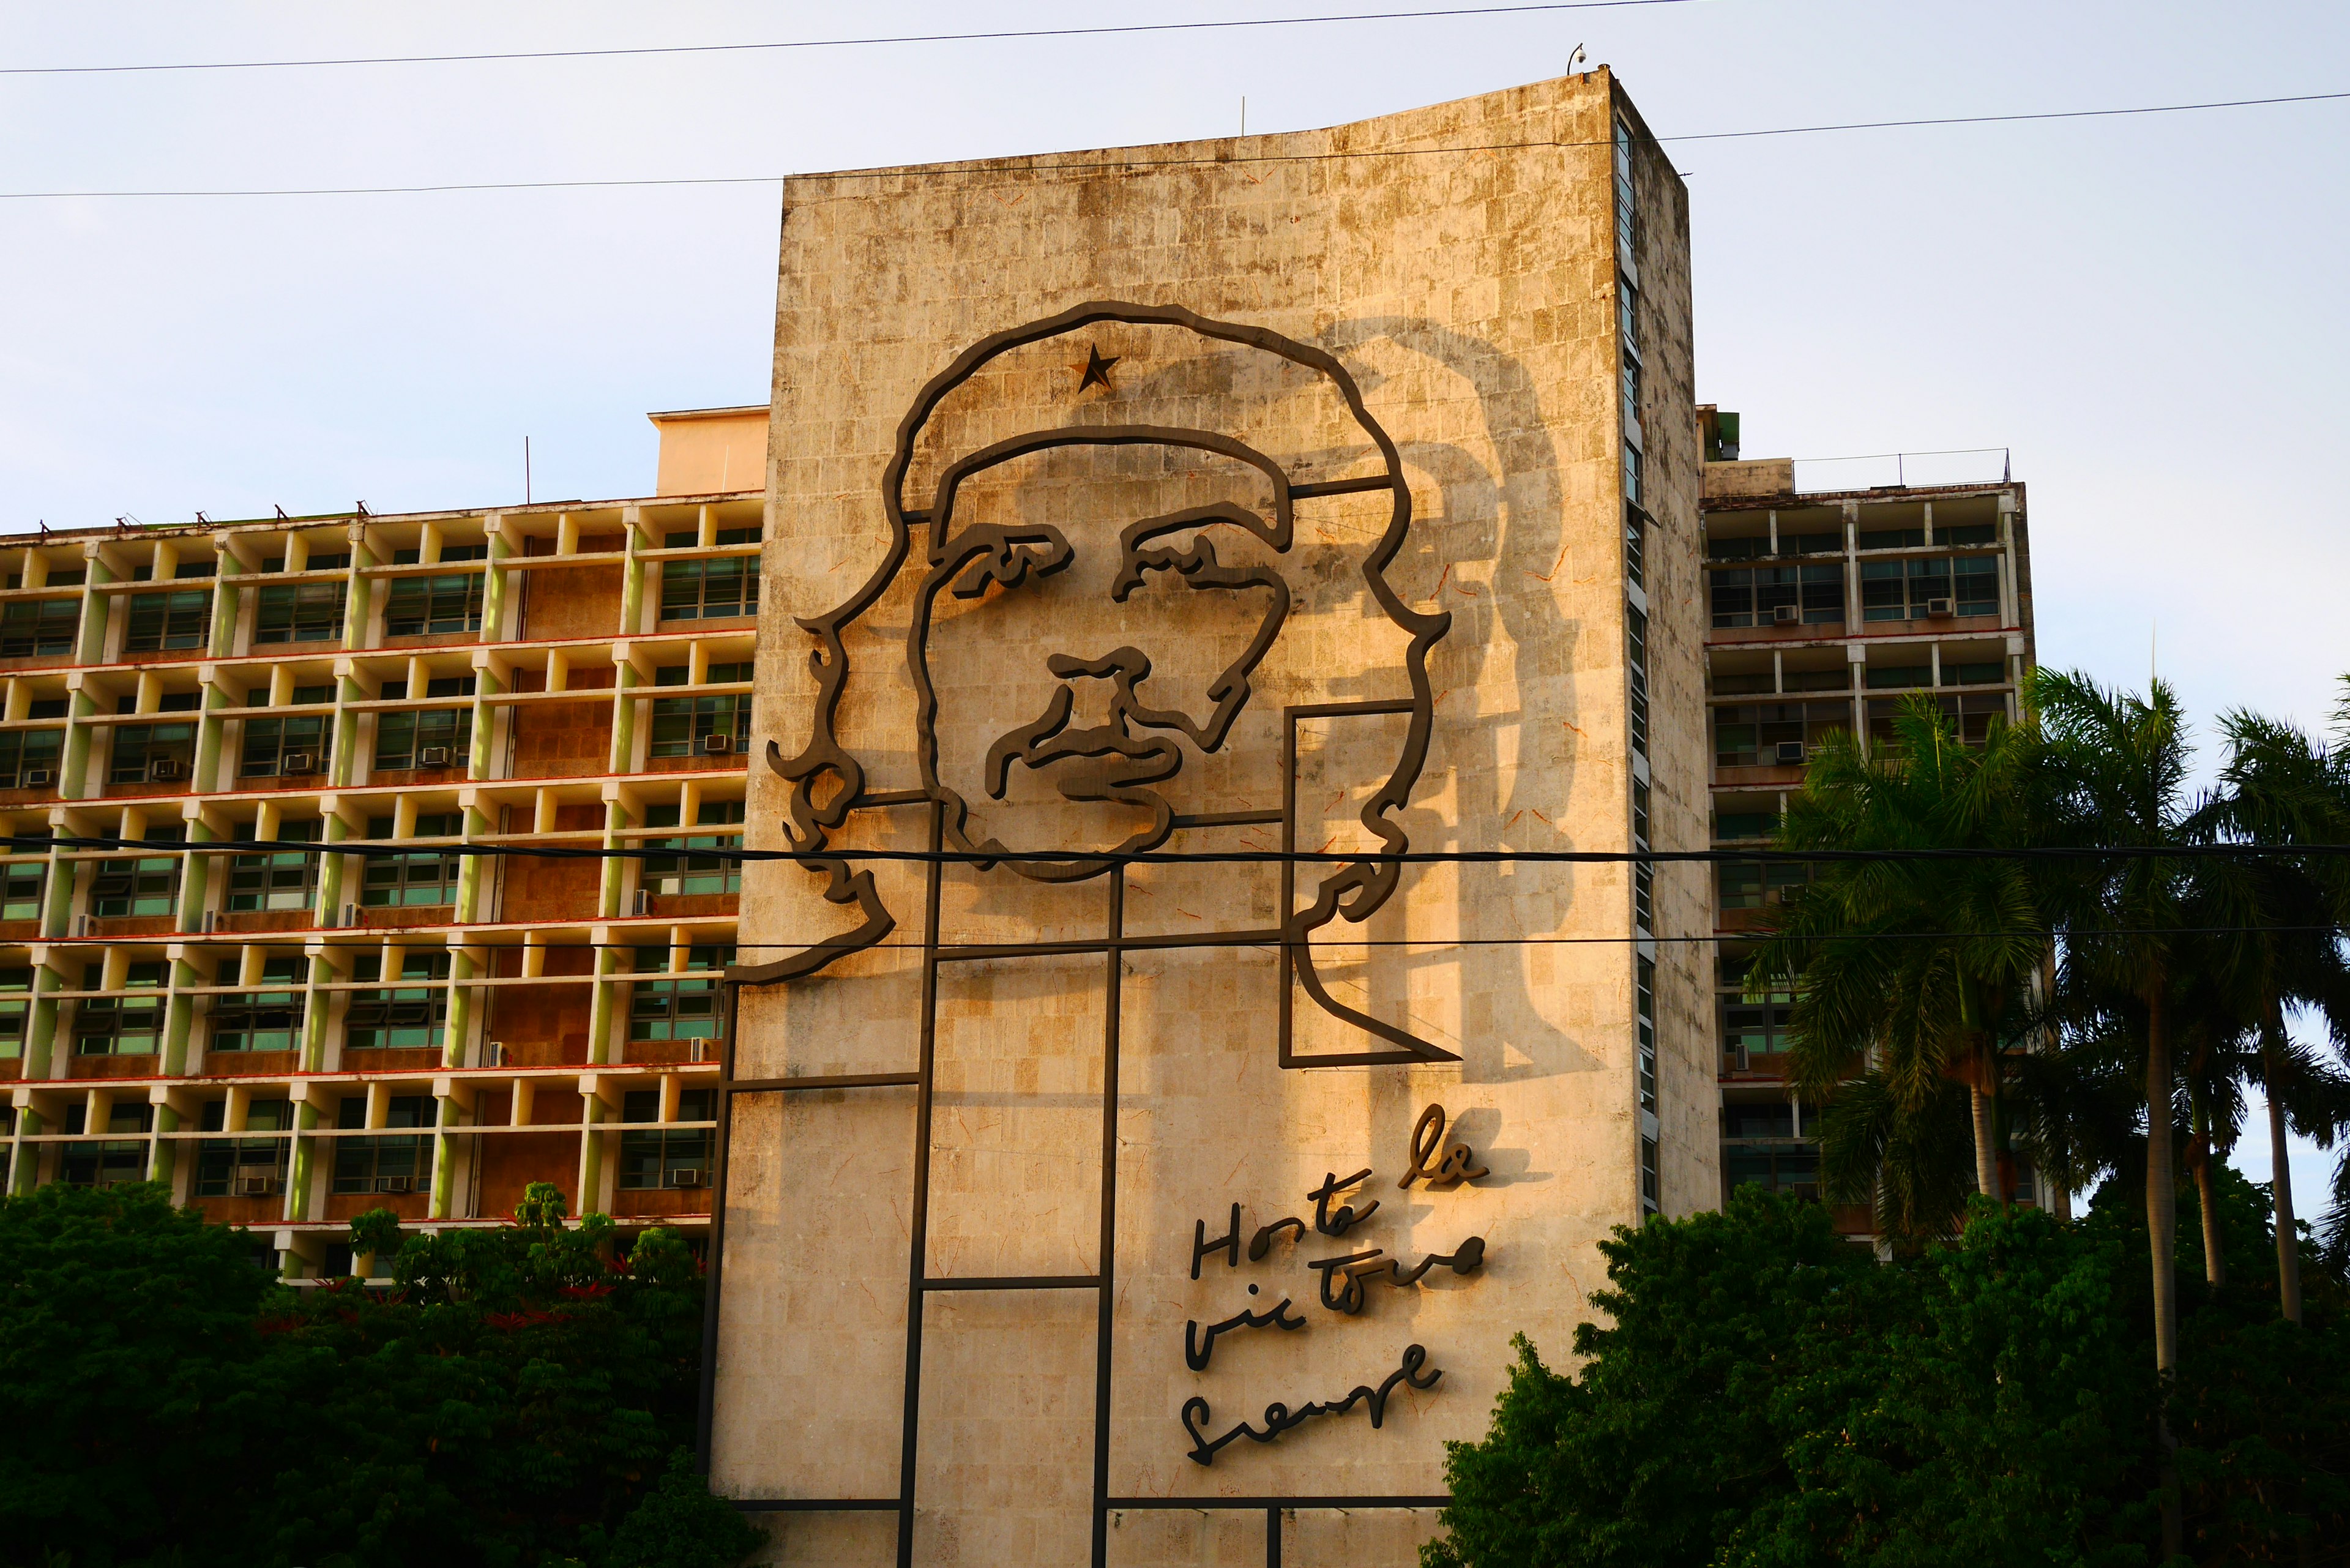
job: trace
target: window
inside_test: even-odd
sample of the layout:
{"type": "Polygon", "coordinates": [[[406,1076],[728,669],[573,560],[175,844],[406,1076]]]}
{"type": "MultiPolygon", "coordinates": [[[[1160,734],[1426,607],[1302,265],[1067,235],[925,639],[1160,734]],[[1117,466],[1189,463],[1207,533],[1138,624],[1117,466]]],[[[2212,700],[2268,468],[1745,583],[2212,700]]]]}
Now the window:
{"type": "Polygon", "coordinates": [[[700,560],[666,560],[661,565],[660,619],[675,620],[746,616],[757,613],[759,592],[759,561],[757,556],[736,556],[700,560]]]}
{"type": "Polygon", "coordinates": [[[1924,618],[1931,613],[1931,600],[1950,599],[1952,613],[1960,616],[1995,616],[2000,612],[1997,558],[1934,556],[1862,563],[1862,594],[1865,620],[1875,621],[1924,618]]]}
{"type": "Polygon", "coordinates": [[[1648,618],[1628,602],[1626,607],[1627,639],[1627,668],[1629,692],[1627,722],[1633,752],[1646,756],[1648,743],[1648,719],[1646,645],[1648,618]]]}
{"type": "Polygon", "coordinates": [[[1636,586],[1645,587],[1644,521],[1641,514],[1636,506],[1627,504],[1625,518],[1625,545],[1626,570],[1628,580],[1636,586]]]}
{"type": "MultiPolygon", "coordinates": [[[[231,911],[297,910],[310,909],[315,898],[320,862],[318,854],[296,850],[274,850],[264,853],[237,857],[231,862],[227,907],[231,911]]],[[[279,842],[319,842],[324,826],[322,820],[281,822],[276,836],[279,842]]],[[[235,837],[251,840],[255,828],[251,823],[237,826],[235,837]]]]}
{"type": "Polygon", "coordinates": [[[0,969],[0,1058],[15,1058],[23,1055],[31,1005],[32,971],[28,968],[0,969]]]}
{"type": "MultiPolygon", "coordinates": [[[[110,1137],[105,1141],[66,1145],[61,1163],[61,1178],[68,1185],[104,1187],[143,1179],[147,1160],[147,1144],[143,1136],[151,1128],[151,1106],[117,1104],[109,1107],[106,1134],[133,1136],[128,1138],[110,1137]]],[[[78,1134],[85,1130],[85,1107],[76,1106],[68,1114],[68,1130],[78,1134]]]]}
{"type": "Polygon", "coordinates": [[[1718,768],[1790,765],[1805,758],[1834,732],[1852,730],[1851,706],[1842,700],[1722,706],[1713,709],[1715,760],[1718,768]],[[1781,747],[1800,744],[1803,753],[1782,761],[1781,747]]]}
{"type": "MultiPolygon", "coordinates": [[[[407,1192],[424,1189],[432,1175],[429,1139],[422,1136],[374,1136],[336,1138],[332,1193],[407,1192]]],[[[393,1128],[432,1127],[437,1123],[431,1096],[392,1096],[387,1107],[386,1127],[393,1128]]],[[[353,1096],[340,1100],[338,1128],[360,1128],[366,1126],[366,1097],[353,1096]]]]}
{"type": "Polygon", "coordinates": [[[328,715],[312,714],[244,721],[240,775],[248,777],[309,774],[326,772],[332,740],[328,715]],[[296,759],[289,767],[287,758],[296,759]]]}
{"type": "Polygon", "coordinates": [[[66,655],[72,653],[79,628],[80,600],[77,597],[12,601],[0,610],[0,657],[66,655]]]}
{"type": "Polygon", "coordinates": [[[1862,551],[1884,549],[1922,547],[1927,542],[1923,529],[1863,530],[1858,532],[1856,547],[1862,551]]]}
{"type": "MultiPolygon", "coordinates": [[[[701,973],[691,978],[639,980],[632,987],[629,1038],[634,1043],[715,1038],[717,1031],[715,973],[734,961],[732,947],[699,946],[689,950],[685,970],[701,973]]],[[[666,970],[667,949],[650,948],[638,950],[635,969],[639,975],[658,974],[666,970]]]]}
{"type": "Polygon", "coordinates": [[[1870,666],[1866,669],[1865,684],[1869,689],[1900,689],[1929,687],[1932,683],[1932,672],[1929,664],[1894,666],[1870,666]]]}
{"type": "Polygon", "coordinates": [[[422,767],[467,767],[472,738],[472,712],[469,707],[380,713],[373,767],[378,771],[402,771],[422,767]],[[436,749],[446,750],[446,761],[424,762],[424,754],[436,749]]]}
{"type": "Polygon", "coordinates": [[[1636,957],[1636,994],[1638,1025],[1638,1064],[1640,1103],[1643,1109],[1654,1114],[1659,1105],[1657,1076],[1655,1008],[1655,967],[1648,958],[1636,957]]]}
{"type": "MultiPolygon", "coordinates": [[[[286,1179],[291,1142],[285,1137],[250,1136],[203,1139],[199,1141],[194,1191],[197,1197],[269,1196],[282,1191],[286,1179]]],[[[279,1099],[253,1101],[247,1106],[246,1126],[249,1134],[284,1133],[295,1125],[290,1101],[279,1099]]],[[[210,1101],[202,1107],[201,1131],[220,1131],[225,1125],[225,1101],[210,1101]]]]}
{"type": "Polygon", "coordinates": [[[1841,555],[1845,546],[1841,532],[1825,532],[1800,534],[1782,530],[1778,536],[1778,554],[1782,556],[1825,554],[1841,555]]]}
{"type": "Polygon", "coordinates": [[[206,646],[213,599],[210,588],[131,595],[129,601],[125,651],[130,652],[202,649],[206,646]]]}
{"type": "Polygon", "coordinates": [[[25,774],[29,772],[47,772],[49,786],[53,786],[57,775],[65,732],[61,729],[0,731],[0,787],[40,787],[26,782],[25,774]]]}
{"type": "Polygon", "coordinates": [[[1819,1154],[1816,1147],[1790,1145],[1756,1147],[1728,1147],[1723,1151],[1725,1182],[1732,1188],[1749,1184],[1760,1184],[1768,1189],[1815,1199],[1819,1197],[1819,1154]]]}
{"type": "MultiPolygon", "coordinates": [[[[419,983],[389,989],[354,992],[346,1016],[346,1049],[401,1048],[431,1048],[443,1045],[449,992],[443,986],[419,983]]],[[[413,952],[404,955],[398,979],[403,981],[429,982],[445,981],[451,972],[447,952],[413,952]]],[[[381,956],[363,955],[354,962],[353,981],[369,981],[381,980],[381,956]]]]}
{"type": "Polygon", "coordinates": [[[367,859],[360,904],[369,908],[450,905],[456,902],[463,857],[442,850],[375,857],[367,859]]]}
{"type": "Polygon", "coordinates": [[[37,919],[41,911],[42,896],[46,886],[46,864],[41,862],[12,861],[0,865],[0,920],[26,920],[37,919]]]}
{"type": "Polygon", "coordinates": [[[1642,456],[1639,449],[1627,441],[1623,447],[1624,498],[1637,505],[1643,504],[1642,483],[1642,456]]]}
{"type": "Polygon", "coordinates": [[[1845,619],[1843,570],[1836,565],[1717,569],[1709,573],[1712,625],[1719,628],[1774,625],[1781,606],[1796,607],[1803,625],[1841,624],[1845,619]]]}
{"type": "Polygon", "coordinates": [[[1806,864],[1784,862],[1756,863],[1718,862],[1718,907],[1724,911],[1757,909],[1783,902],[1791,890],[1808,884],[1812,878],[1812,867],[1806,864]]]}
{"type": "Polygon", "coordinates": [[[1987,662],[1944,664],[1942,668],[1943,685],[1948,686],[1997,685],[2005,682],[2006,673],[2004,662],[1995,660],[1987,662]]]}
{"type": "Polygon", "coordinates": [[[483,574],[467,573],[459,575],[401,577],[394,580],[385,611],[385,635],[391,638],[480,631],[485,582],[483,574]]]}
{"type": "MultiPolygon", "coordinates": [[[[304,998],[298,988],[224,994],[213,999],[209,1049],[213,1051],[290,1051],[298,1047],[304,1017],[304,998]]],[[[260,981],[265,986],[297,988],[303,983],[307,961],[298,957],[265,958],[260,981]]],[[[236,960],[224,963],[219,983],[229,985],[239,982],[236,960]]]]}
{"type": "Polygon", "coordinates": [[[348,590],[346,582],[319,581],[270,586],[260,587],[253,640],[255,645],[339,640],[343,635],[348,590]]]}
{"type": "MultiPolygon", "coordinates": [[[[134,963],[127,966],[124,989],[154,991],[151,996],[88,997],[76,1003],[73,1029],[75,1054],[146,1054],[157,1051],[164,1013],[163,963],[134,963]]],[[[102,988],[102,966],[91,963],[85,968],[83,989],[91,992],[102,988]]]]}
{"type": "MultiPolygon", "coordinates": [[[[1793,1002],[1792,992],[1774,992],[1762,1002],[1750,1002],[1736,994],[1726,996],[1721,1002],[1721,1033],[1725,1050],[1734,1055],[1776,1054],[1787,1050],[1785,1036],[1793,1002]]],[[[1729,1133],[1726,1120],[1724,1136],[1752,1136],[1729,1133]]],[[[1725,1107],[1725,1118],[1730,1115],[1731,1107],[1725,1107]]]]}
{"type": "MultiPolygon", "coordinates": [[[[644,848],[650,852],[641,864],[640,887],[661,896],[733,894],[742,890],[741,862],[710,852],[719,850],[740,850],[743,836],[737,834],[702,834],[678,838],[645,841],[644,848]]],[[[743,819],[743,802],[704,802],[697,812],[697,826],[740,824],[743,819]]],[[[647,826],[677,826],[678,806],[650,806],[647,815],[647,826]]]]}
{"type": "Polygon", "coordinates": [[[1627,257],[1632,254],[1636,236],[1634,202],[1635,195],[1632,133],[1627,123],[1619,119],[1616,125],[1614,143],[1614,172],[1618,253],[1627,257]]]}
{"type": "Polygon", "coordinates": [[[1718,812],[1715,822],[1714,837],[1723,840],[1753,839],[1768,838],[1777,831],[1779,819],[1777,812],[1718,812]]]}
{"type": "MultiPolygon", "coordinates": [[[[1937,705],[1950,716],[1962,743],[1979,746],[1987,741],[1992,720],[2007,720],[2007,699],[2002,692],[1984,692],[1936,698],[1937,705]]],[[[1903,702],[1898,699],[1872,699],[1867,706],[1871,749],[1882,754],[1898,754],[1899,743],[1894,722],[1903,702]]]]}
{"type": "Polygon", "coordinates": [[[1654,1213],[1660,1210],[1660,1179],[1658,1140],[1643,1137],[1641,1140],[1641,1187],[1644,1212],[1654,1213]]]}
{"type": "Polygon", "coordinates": [[[161,777],[167,782],[184,779],[192,759],[195,728],[193,722],[124,724],[114,727],[108,777],[109,784],[140,783],[161,777]],[[166,764],[160,772],[155,764],[166,764]]]}
{"type": "MultiPolygon", "coordinates": [[[[182,857],[177,855],[98,861],[93,877],[89,913],[101,919],[167,916],[175,912],[182,857]]],[[[151,830],[150,840],[178,841],[180,829],[151,830]]]]}
{"type": "Polygon", "coordinates": [[[1641,364],[1637,358],[1627,354],[1621,358],[1619,372],[1622,423],[1626,431],[1638,431],[1640,428],[1639,413],[1641,406],[1641,364]]]}
{"type": "Polygon", "coordinates": [[[703,753],[707,737],[722,734],[730,738],[729,750],[743,751],[750,730],[753,701],[749,693],[694,697],[658,698],[652,701],[650,755],[654,758],[683,757],[703,753]]]}
{"type": "Polygon", "coordinates": [[[1638,292],[1627,279],[1618,275],[1618,326],[1620,342],[1626,349],[1635,354],[1638,352],[1638,317],[1637,310],[1638,292]]]}
{"type": "MultiPolygon", "coordinates": [[[[686,1174],[691,1186],[706,1182],[712,1134],[705,1128],[627,1130],[622,1133],[618,1187],[624,1190],[647,1190],[678,1187],[680,1174],[686,1174]]],[[[624,1096],[623,1120],[628,1123],[658,1122],[659,1091],[634,1091],[624,1096]]],[[[681,1094],[677,1117],[680,1122],[711,1121],[715,1118],[712,1090],[696,1090],[681,1094]]]]}
{"type": "Polygon", "coordinates": [[[1998,526],[1994,524],[1938,527],[1937,543],[1958,547],[1995,545],[1998,541],[1998,526]]]}

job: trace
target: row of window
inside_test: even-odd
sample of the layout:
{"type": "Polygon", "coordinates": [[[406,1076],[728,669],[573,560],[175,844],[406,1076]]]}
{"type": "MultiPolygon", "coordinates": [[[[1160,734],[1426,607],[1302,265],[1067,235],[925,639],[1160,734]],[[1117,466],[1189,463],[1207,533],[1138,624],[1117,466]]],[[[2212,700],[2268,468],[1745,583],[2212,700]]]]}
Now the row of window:
{"type": "MultiPolygon", "coordinates": [[[[1935,556],[1861,564],[1860,573],[1862,618],[1866,622],[1925,619],[1939,615],[1960,617],[1997,616],[2000,611],[1999,574],[1995,556],[1935,556]]],[[[1844,567],[1835,565],[1719,568],[1709,573],[1711,625],[1718,629],[1781,624],[1842,625],[1847,620],[1844,567]]]]}
{"type": "MultiPolygon", "coordinates": [[[[197,1197],[271,1196],[283,1190],[289,1167],[294,1114],[289,1100],[256,1100],[247,1107],[246,1135],[199,1140],[192,1190],[197,1197]]],[[[428,1182],[432,1164],[429,1136],[414,1130],[333,1138],[330,1191],[338,1195],[419,1190],[428,1182]]],[[[650,1127],[623,1131],[616,1184],[625,1191],[704,1185],[712,1136],[707,1127],[650,1127]]],[[[103,1186],[143,1179],[152,1106],[120,1104],[112,1108],[106,1132],[133,1137],[66,1146],[61,1159],[60,1179],[72,1185],[103,1186]]],[[[390,1097],[384,1125],[387,1129],[433,1128],[437,1114],[431,1096],[390,1097]]],[[[714,1119],[714,1090],[698,1089],[681,1093],[676,1121],[706,1122],[714,1119]]],[[[623,1123],[659,1121],[659,1091],[633,1091],[624,1096],[623,1123]]],[[[366,1097],[347,1096],[338,1104],[336,1127],[345,1131],[366,1127],[366,1097]]],[[[202,1108],[200,1130],[215,1133],[224,1127],[225,1102],[210,1101],[202,1108]]],[[[74,1107],[66,1131],[81,1135],[84,1107],[74,1107]]]]}
{"type": "MultiPolygon", "coordinates": [[[[1721,768],[1785,765],[1803,763],[1832,733],[1851,731],[1853,713],[1849,700],[1717,706],[1713,711],[1715,763],[1721,768]]],[[[1992,722],[2007,717],[2007,697],[1998,691],[1935,694],[1930,700],[1953,721],[1960,741],[1976,746],[1987,741],[1992,722]]],[[[1904,699],[1868,699],[1866,711],[1870,750],[1886,755],[1898,752],[1900,742],[1895,727],[1904,699]]]]}
{"type": "MultiPolygon", "coordinates": [[[[346,1050],[439,1048],[445,1043],[449,990],[450,962],[446,952],[406,954],[396,980],[407,983],[350,992],[344,1019],[346,1050]]],[[[716,973],[733,961],[733,948],[711,944],[690,950],[685,975],[637,981],[631,985],[628,1037],[633,1044],[712,1039],[718,1032],[716,973]]],[[[224,993],[211,999],[209,1051],[286,1051],[298,1048],[305,1014],[300,958],[266,959],[259,984],[286,988],[224,993]]],[[[153,986],[154,996],[83,998],[75,1008],[70,1032],[76,1055],[156,1054],[164,1023],[163,965],[130,965],[125,988],[153,986]]],[[[0,989],[0,1044],[21,1047],[27,1013],[28,971],[0,971],[0,988],[17,979],[16,990],[0,989]]],[[[669,955],[665,949],[647,948],[636,952],[639,974],[664,973],[669,955]]],[[[354,962],[353,981],[382,981],[380,955],[361,955],[354,962]]],[[[83,989],[100,989],[103,971],[93,963],[84,974],[83,989]]],[[[222,971],[217,984],[239,983],[233,962],[222,971]]]]}
{"type": "MultiPolygon", "coordinates": [[[[486,578],[469,573],[394,578],[385,602],[384,633],[392,639],[481,631],[486,578]]],[[[756,615],[760,570],[756,556],[662,563],[660,618],[679,621],[756,615]]],[[[339,641],[345,637],[348,584],[333,580],[265,585],[258,588],[253,641],[255,646],[339,641]]],[[[210,587],[129,595],[123,647],[126,652],[199,651],[209,645],[213,598],[210,587]]],[[[70,655],[81,627],[78,598],[17,600],[0,607],[0,658],[70,655]]]]}
{"type": "MultiPolygon", "coordinates": [[[[1843,529],[1800,531],[1780,528],[1775,553],[1768,535],[1708,539],[1705,554],[1712,560],[1736,560],[1825,554],[1841,555],[1846,551],[1843,529]]],[[[1856,531],[1855,548],[1860,551],[1925,547],[1929,542],[1923,529],[1861,529],[1856,531]]],[[[1937,527],[1933,544],[1952,548],[1988,547],[1998,544],[1998,525],[1988,524],[1937,527]]]]}

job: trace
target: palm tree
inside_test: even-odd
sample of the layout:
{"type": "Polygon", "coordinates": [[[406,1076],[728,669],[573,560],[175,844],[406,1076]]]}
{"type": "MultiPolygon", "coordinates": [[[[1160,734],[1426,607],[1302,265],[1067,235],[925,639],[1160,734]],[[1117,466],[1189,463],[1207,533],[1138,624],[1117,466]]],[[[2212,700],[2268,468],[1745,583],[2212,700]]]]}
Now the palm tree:
{"type": "MultiPolygon", "coordinates": [[[[2284,1026],[2285,1010],[2298,1004],[2319,1012],[2337,1045],[2350,1041],[2350,976],[2334,932],[2350,915],[2350,867],[2337,857],[2296,855],[2215,863],[2204,878],[2219,934],[2215,979],[2231,992],[2240,1018],[2238,1074],[2262,1085],[2268,1106],[2281,1306],[2287,1320],[2302,1321],[2297,1240],[2287,1149],[2287,1127],[2330,1144],[2343,1127],[2350,1079],[2291,1042],[2284,1026]]],[[[2350,844],[2350,759],[2289,725],[2239,710],[2221,721],[2230,748],[2219,794],[2204,811],[2201,825],[2215,840],[2278,847],[2350,844]]]]}
{"type": "Polygon", "coordinates": [[[2139,852],[2055,863],[2062,869],[2047,878],[2058,899],[2064,962],[2085,982],[2130,992],[2142,1010],[2142,1082],[2147,1139],[2146,1199],[2155,1309],[2157,1368],[2168,1379],[2177,1368],[2179,1326],[2175,1266],[2176,1166],[2174,1158],[2173,972],[2188,895],[2187,859],[2146,852],[2184,847],[2191,837],[2186,781],[2189,755],[2184,719],[2171,688],[2156,680],[2147,699],[2106,690],[2078,674],[2039,670],[2028,683],[2049,756],[2039,805],[2055,845],[2139,852]]]}
{"type": "MultiPolygon", "coordinates": [[[[1805,1094],[1829,1099],[1875,1052],[1869,1076],[1852,1090],[1867,1105],[1824,1127],[1828,1159],[1851,1174],[1836,1146],[1851,1137],[1879,1151],[1918,1155],[1945,1145],[1934,1129],[1950,1079],[1966,1085],[1977,1191],[2003,1200],[1997,1107],[2003,1021],[2021,1011],[2051,951],[2030,867],[2016,858],[1953,857],[1824,861],[1816,878],[1768,914],[1749,978],[1750,994],[1794,988],[1788,1031],[1794,1083],[1805,1094]]],[[[1891,742],[1870,755],[1849,734],[1831,734],[1815,753],[1803,788],[1792,800],[1776,846],[1796,852],[1984,850],[2019,847],[2029,840],[2028,779],[2034,753],[2033,731],[1995,722],[1981,746],[1964,744],[1950,720],[1929,698],[1911,697],[1897,713],[1891,742]]],[[[1901,1177],[1904,1203],[1934,1189],[1923,1172],[1901,1177]]]]}

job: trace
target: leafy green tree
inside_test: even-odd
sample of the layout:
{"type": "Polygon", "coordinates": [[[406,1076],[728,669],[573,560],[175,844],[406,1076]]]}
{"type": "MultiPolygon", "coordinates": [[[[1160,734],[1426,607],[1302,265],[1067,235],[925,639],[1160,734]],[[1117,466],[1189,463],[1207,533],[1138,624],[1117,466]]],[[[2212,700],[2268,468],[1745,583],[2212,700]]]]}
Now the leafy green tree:
{"type": "MultiPolygon", "coordinates": [[[[1749,971],[1749,992],[1794,988],[1789,1030],[1794,1080],[1807,1095],[1824,1099],[1869,1063],[1871,1120],[1843,1118],[1827,1140],[1832,1150],[1844,1132],[1865,1132],[1879,1163],[1901,1155],[1929,1158],[1948,1146],[1936,1131],[1951,1079],[1967,1085],[1977,1191],[2003,1199],[1997,1112],[2003,1033],[2050,957],[2050,931],[2028,864],[2021,859],[1962,856],[1823,862],[1814,879],[1765,919],[1766,939],[1749,971]]],[[[1793,797],[1775,846],[1794,851],[1981,851],[2022,847],[2033,835],[2028,785],[2035,752],[2032,730],[1994,723],[1983,745],[1963,744],[1950,717],[1927,698],[1909,698],[1896,715],[1891,740],[1865,752],[1851,735],[1832,734],[1814,755],[1803,789],[1793,797]]],[[[1933,1213],[1949,1185],[1931,1164],[1884,1172],[1900,1199],[1889,1210],[1879,1189],[1880,1216],[1911,1234],[1947,1232],[1958,1205],[1933,1213]]],[[[1845,1158],[1846,1196],[1870,1196],[1854,1159],[1845,1158]]]]}
{"type": "Polygon", "coordinates": [[[0,1203],[0,1562],[37,1564],[52,1559],[90,1568],[153,1562],[173,1543],[232,1535],[241,1524],[238,1489],[219,1485],[219,1460],[234,1461],[280,1414],[255,1370],[264,1352],[255,1316],[272,1283],[244,1235],[173,1209],[161,1188],[141,1184],[97,1189],[52,1184],[0,1203]]]}
{"type": "Polygon", "coordinates": [[[2043,1213],[1978,1204],[1957,1246],[1887,1266],[1835,1236],[1819,1207],[1745,1188],[1725,1211],[1619,1231],[1605,1244],[1611,1289],[1595,1299],[1614,1322],[1577,1331],[1578,1374],[1553,1372],[1526,1344],[1485,1441],[1451,1447],[1446,1536],[1423,1552],[1426,1568],[1679,1568],[1718,1563],[1970,1564],[2033,1562],[2097,1566],[2145,1563],[2156,1386],[2136,1347],[2140,1325],[2116,1297],[2119,1244],[2071,1231],[2043,1213]]]}

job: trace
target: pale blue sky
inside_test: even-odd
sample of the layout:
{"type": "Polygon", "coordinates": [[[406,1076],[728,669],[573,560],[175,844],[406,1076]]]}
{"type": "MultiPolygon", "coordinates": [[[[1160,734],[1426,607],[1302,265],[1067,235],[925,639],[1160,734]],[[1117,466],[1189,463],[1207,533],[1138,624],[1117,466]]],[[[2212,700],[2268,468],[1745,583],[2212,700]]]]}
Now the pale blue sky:
{"type": "MultiPolygon", "coordinates": [[[[1694,220],[1699,395],[1742,411],[1748,454],[1806,456],[2005,445],[2030,487],[2042,659],[2142,683],[2158,621],[2160,665],[2199,716],[2241,703],[2319,724],[2349,663],[2350,486],[2343,478],[2350,323],[2339,258],[2350,251],[2350,101],[2200,114],[1681,143],[1694,220]]],[[[229,187],[764,173],[1182,139],[1256,130],[1330,124],[1558,74],[1577,41],[1614,69],[1661,135],[1842,121],[2231,99],[2350,89],[2350,8],[2334,4],[1696,2],[1593,11],[1167,36],[612,60],[0,79],[0,187],[12,190],[229,187]]],[[[634,495],[650,488],[654,446],[646,410],[765,400],[778,193],[771,185],[704,189],[249,200],[0,202],[0,529],[348,508],[411,509],[519,499],[522,437],[533,437],[538,497],[634,495]]],[[[599,47],[1274,15],[1355,6],[1165,1],[1156,5],[405,5],[394,14],[293,5],[6,6],[6,65],[599,47]]],[[[2326,1160],[2298,1161],[2306,1208],[2326,1160]]]]}

